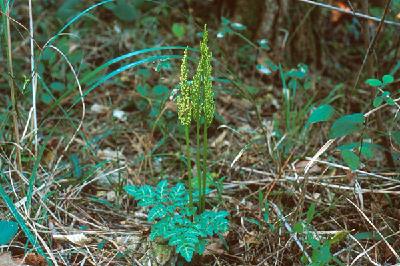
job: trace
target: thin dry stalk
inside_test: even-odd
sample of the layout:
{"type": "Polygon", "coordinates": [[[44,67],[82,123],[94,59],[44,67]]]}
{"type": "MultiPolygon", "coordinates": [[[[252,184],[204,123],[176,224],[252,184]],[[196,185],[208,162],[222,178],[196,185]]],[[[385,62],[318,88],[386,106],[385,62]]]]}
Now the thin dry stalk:
{"type": "MultiPolygon", "coordinates": [[[[5,21],[6,25],[7,53],[7,57],[9,72],[9,84],[11,92],[12,111],[12,115],[14,134],[14,142],[20,147],[20,142],[18,122],[17,105],[17,99],[16,90],[13,79],[14,79],[13,65],[12,52],[12,46],[10,26],[10,18],[9,20],[10,10],[8,5],[6,12],[6,16],[5,21]]],[[[17,147],[16,151],[17,171],[22,172],[21,152],[17,147]]]]}
{"type": "Polygon", "coordinates": [[[37,84],[37,75],[35,69],[34,45],[34,27],[33,23],[32,6],[32,2],[33,1],[29,0],[29,21],[30,41],[31,63],[31,67],[32,89],[32,107],[33,113],[32,126],[32,130],[34,134],[35,150],[35,155],[37,155],[38,149],[38,138],[37,131],[38,133],[37,120],[36,98],[37,84]]]}

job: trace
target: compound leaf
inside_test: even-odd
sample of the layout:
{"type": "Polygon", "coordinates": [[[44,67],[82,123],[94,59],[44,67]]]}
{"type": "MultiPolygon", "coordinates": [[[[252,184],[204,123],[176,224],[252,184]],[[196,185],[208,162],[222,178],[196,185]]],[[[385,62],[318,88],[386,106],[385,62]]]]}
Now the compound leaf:
{"type": "Polygon", "coordinates": [[[158,195],[159,199],[163,199],[167,197],[169,193],[168,185],[168,181],[167,180],[163,180],[159,182],[157,186],[156,191],[158,195]]]}
{"type": "Polygon", "coordinates": [[[156,219],[162,218],[167,214],[167,210],[164,205],[160,204],[159,204],[150,209],[150,210],[148,214],[148,221],[154,221],[156,219]]]}
{"type": "Polygon", "coordinates": [[[194,246],[193,246],[189,244],[184,244],[186,245],[178,246],[177,248],[177,252],[182,255],[187,262],[190,262],[192,260],[193,254],[195,250],[194,246]]]}

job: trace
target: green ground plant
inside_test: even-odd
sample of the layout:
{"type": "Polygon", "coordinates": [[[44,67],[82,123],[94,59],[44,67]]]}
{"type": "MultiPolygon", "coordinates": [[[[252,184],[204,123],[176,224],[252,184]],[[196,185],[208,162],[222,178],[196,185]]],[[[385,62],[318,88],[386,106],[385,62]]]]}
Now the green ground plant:
{"type": "MultiPolygon", "coordinates": [[[[339,146],[337,148],[340,152],[341,157],[345,164],[352,170],[358,170],[361,164],[361,156],[368,160],[373,159],[377,151],[386,149],[380,145],[376,144],[368,138],[364,131],[368,129],[366,123],[369,114],[360,113],[344,114],[337,118],[331,125],[328,136],[331,139],[336,139],[346,137],[357,133],[361,134],[360,141],[346,143],[339,146]]],[[[387,86],[394,82],[394,77],[388,74],[383,76],[381,80],[374,78],[367,79],[365,83],[371,87],[376,89],[375,96],[371,105],[376,109],[385,103],[389,106],[395,106],[396,104],[395,100],[390,95],[390,91],[385,89],[387,86]]],[[[308,127],[312,124],[330,121],[335,113],[334,107],[328,104],[317,106],[311,113],[305,126],[308,127]]]]}
{"type": "Polygon", "coordinates": [[[131,195],[138,201],[138,205],[144,207],[150,207],[148,213],[148,221],[153,223],[149,239],[154,240],[158,237],[168,241],[168,245],[176,247],[176,252],[182,255],[186,261],[191,262],[194,253],[203,254],[207,243],[207,238],[214,236],[215,234],[220,235],[228,230],[229,223],[227,219],[228,211],[213,211],[205,210],[205,198],[208,191],[207,179],[208,174],[207,167],[208,142],[207,135],[208,128],[213,120],[215,107],[214,96],[212,89],[212,68],[211,64],[212,56],[207,45],[208,39],[208,34],[205,26],[203,34],[203,39],[200,44],[200,58],[195,75],[191,83],[188,79],[189,68],[188,63],[188,48],[184,52],[181,68],[180,83],[180,94],[177,100],[179,122],[184,126],[186,147],[186,158],[188,181],[188,192],[181,182],[170,188],[168,186],[168,181],[163,180],[155,187],[147,185],[141,186],[135,186],[129,185],[125,187],[126,192],[131,195]],[[190,127],[193,119],[196,125],[196,151],[197,189],[193,189],[190,144],[190,127]],[[203,126],[203,134],[200,133],[203,126]],[[197,203],[197,208],[193,205],[197,203]]]}
{"type": "MultiPolygon", "coordinates": [[[[144,207],[149,207],[147,220],[153,223],[151,228],[150,239],[152,241],[159,237],[164,240],[167,241],[168,245],[176,247],[176,252],[180,254],[189,263],[192,259],[194,253],[203,254],[209,238],[215,235],[220,235],[228,230],[229,224],[227,218],[229,212],[223,211],[211,211],[207,210],[197,215],[195,208],[191,208],[189,204],[189,194],[184,184],[178,183],[172,187],[168,187],[168,181],[162,179],[155,188],[149,185],[139,186],[135,186],[129,185],[125,187],[126,192],[131,195],[138,201],[138,205],[144,207]]],[[[192,199],[195,203],[199,201],[199,194],[197,190],[192,199]]]]}

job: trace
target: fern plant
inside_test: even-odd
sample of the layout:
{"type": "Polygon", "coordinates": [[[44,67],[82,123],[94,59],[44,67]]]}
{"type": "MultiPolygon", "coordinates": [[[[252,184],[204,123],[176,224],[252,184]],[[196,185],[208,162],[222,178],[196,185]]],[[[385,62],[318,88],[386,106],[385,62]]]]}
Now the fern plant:
{"type": "Polygon", "coordinates": [[[148,222],[154,222],[151,229],[150,240],[158,238],[168,241],[168,245],[176,247],[176,252],[183,256],[186,261],[191,262],[194,253],[203,254],[209,237],[222,234],[228,230],[229,224],[227,218],[229,212],[205,210],[205,197],[208,192],[207,185],[207,158],[208,146],[207,131],[213,119],[215,106],[212,88],[212,68],[211,64],[212,56],[207,45],[208,37],[206,25],[203,34],[203,39],[200,44],[200,59],[192,82],[188,82],[188,52],[186,48],[182,61],[180,79],[180,94],[177,99],[178,117],[185,130],[186,152],[189,191],[187,191],[185,185],[180,182],[170,189],[167,180],[161,180],[155,188],[149,185],[137,186],[130,185],[125,187],[126,192],[134,197],[140,206],[149,208],[148,217],[148,222]],[[196,122],[196,147],[197,189],[193,190],[189,133],[192,120],[196,122]],[[199,132],[203,125],[203,135],[199,132]],[[198,208],[193,206],[198,203],[198,208]],[[202,145],[200,141],[202,136],[202,145]]]}
{"type": "MultiPolygon", "coordinates": [[[[151,228],[150,240],[154,240],[158,237],[168,241],[168,245],[176,247],[176,252],[180,254],[187,262],[191,261],[194,254],[197,253],[201,255],[204,251],[207,244],[207,239],[215,235],[220,235],[228,230],[229,224],[227,217],[229,212],[223,211],[205,211],[195,216],[196,208],[191,208],[189,204],[189,194],[183,183],[179,183],[172,187],[168,187],[168,180],[161,180],[156,187],[147,185],[139,186],[129,185],[125,187],[126,192],[131,195],[138,201],[138,205],[144,207],[148,207],[149,209],[147,218],[149,222],[154,222],[151,228]]],[[[200,199],[198,191],[193,194],[193,201],[196,202],[200,199]]]]}

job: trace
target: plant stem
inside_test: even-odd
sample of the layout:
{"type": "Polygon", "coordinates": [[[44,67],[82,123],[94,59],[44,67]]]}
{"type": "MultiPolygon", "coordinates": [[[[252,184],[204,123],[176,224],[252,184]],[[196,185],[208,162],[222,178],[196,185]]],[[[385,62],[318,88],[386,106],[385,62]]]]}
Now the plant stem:
{"type": "Polygon", "coordinates": [[[201,174],[200,154],[200,117],[197,118],[196,131],[196,149],[197,147],[196,155],[196,161],[197,179],[198,183],[199,201],[199,209],[201,213],[201,205],[202,193],[201,174]]]}
{"type": "Polygon", "coordinates": [[[189,130],[189,126],[185,126],[185,130],[186,148],[186,156],[188,175],[188,179],[189,197],[189,206],[192,211],[193,205],[193,197],[192,178],[191,160],[190,153],[190,147],[189,130]]]}
{"type": "Polygon", "coordinates": [[[37,132],[38,134],[37,119],[36,97],[37,87],[37,76],[35,68],[34,47],[34,28],[33,24],[32,5],[32,0],[29,0],[29,22],[30,40],[31,62],[32,94],[32,105],[33,113],[32,128],[34,133],[35,149],[35,154],[37,157],[38,153],[38,137],[37,132]]]}
{"type": "Polygon", "coordinates": [[[290,128],[290,91],[288,87],[287,86],[285,78],[285,74],[283,70],[281,65],[279,63],[279,71],[283,89],[284,104],[283,108],[284,110],[285,120],[286,124],[285,124],[287,132],[290,128]]]}
{"type": "Polygon", "coordinates": [[[201,211],[202,213],[205,209],[205,200],[206,192],[207,172],[207,158],[208,146],[207,131],[208,127],[206,122],[204,123],[203,132],[203,165],[202,188],[202,192],[201,207],[201,211]]]}
{"type": "Polygon", "coordinates": [[[9,6],[5,6],[6,10],[6,15],[3,22],[5,23],[6,28],[5,32],[5,36],[7,44],[7,59],[9,71],[9,84],[11,92],[12,111],[12,115],[14,131],[14,141],[17,145],[16,150],[17,171],[22,172],[22,167],[20,147],[20,141],[18,125],[17,106],[16,90],[13,79],[14,77],[13,69],[12,52],[12,47],[11,36],[9,16],[10,14],[9,6]]]}

